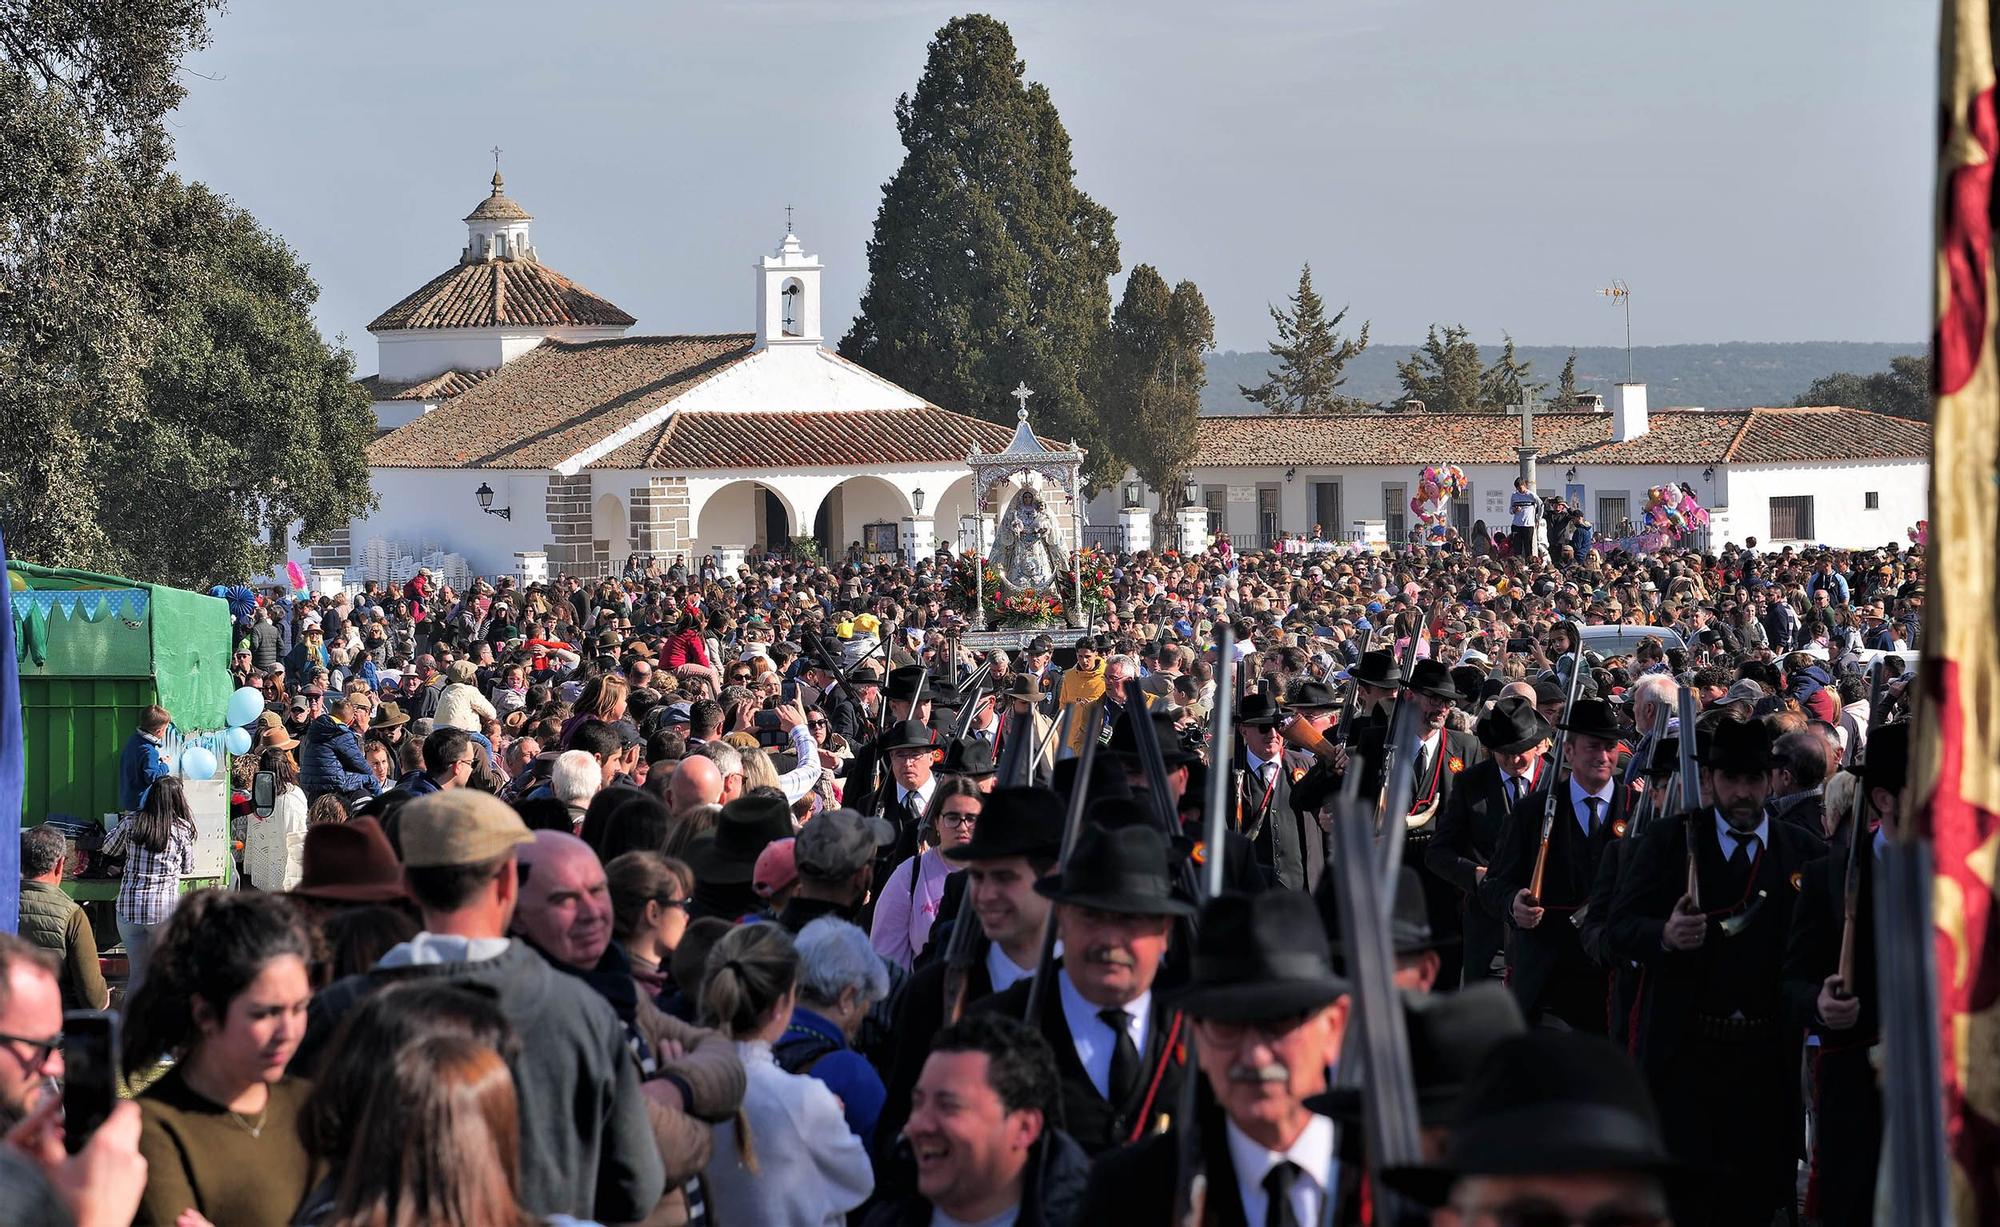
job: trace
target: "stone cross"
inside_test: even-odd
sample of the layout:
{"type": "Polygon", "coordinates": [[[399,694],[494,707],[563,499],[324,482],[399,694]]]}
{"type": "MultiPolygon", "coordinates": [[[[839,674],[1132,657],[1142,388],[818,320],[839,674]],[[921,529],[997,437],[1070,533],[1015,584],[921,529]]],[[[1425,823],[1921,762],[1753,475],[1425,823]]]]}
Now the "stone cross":
{"type": "Polygon", "coordinates": [[[1525,388],[1522,393],[1522,401],[1509,408],[1520,410],[1522,425],[1521,446],[1525,448],[1533,448],[1533,415],[1539,402],[1532,388],[1525,388]]]}
{"type": "Polygon", "coordinates": [[[1035,394],[1025,383],[1025,381],[1021,381],[1009,396],[1017,400],[1019,406],[1017,413],[1019,419],[1025,421],[1028,415],[1027,406],[1027,399],[1035,394]]]}

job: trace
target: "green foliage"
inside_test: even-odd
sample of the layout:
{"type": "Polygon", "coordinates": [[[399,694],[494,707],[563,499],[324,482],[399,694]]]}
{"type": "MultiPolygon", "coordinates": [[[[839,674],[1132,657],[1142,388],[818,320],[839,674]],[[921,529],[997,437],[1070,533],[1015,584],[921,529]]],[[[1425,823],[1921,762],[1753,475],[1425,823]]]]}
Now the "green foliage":
{"type": "Polygon", "coordinates": [[[1932,414],[1931,362],[1928,354],[1899,356],[1890,359],[1890,370],[1866,375],[1838,373],[1817,378],[1794,403],[1799,406],[1839,406],[1862,409],[1915,420],[1929,420],[1932,414]]]}
{"type": "Polygon", "coordinates": [[[1206,380],[1202,355],[1213,342],[1213,318],[1196,284],[1184,280],[1170,290],[1161,275],[1149,264],[1135,266],[1112,320],[1108,372],[1099,402],[1104,437],[1116,440],[1119,453],[1148,486],[1165,494],[1169,502],[1177,498],[1180,479],[1193,459],[1201,390],[1206,380]]]}
{"type": "Polygon", "coordinates": [[[1421,399],[1428,411],[1437,413],[1502,412],[1509,406],[1520,402],[1524,390],[1531,389],[1538,393],[1547,386],[1531,382],[1531,362],[1520,358],[1510,335],[1505,335],[1503,348],[1491,366],[1482,366],[1479,346],[1470,340],[1463,325],[1431,326],[1425,344],[1397,366],[1404,399],[1421,399]]]}
{"type": "Polygon", "coordinates": [[[1310,266],[1305,264],[1288,313],[1275,306],[1269,308],[1278,335],[1267,351],[1279,364],[1260,386],[1239,386],[1240,395],[1274,413],[1315,413],[1355,408],[1358,404],[1339,392],[1346,364],[1368,349],[1369,325],[1365,321],[1357,337],[1345,340],[1336,331],[1349,310],[1345,306],[1330,319],[1326,319],[1324,303],[1312,286],[1310,266]]]}
{"type": "Polygon", "coordinates": [[[810,535],[795,535],[790,538],[790,552],[792,559],[798,562],[813,565],[822,565],[824,560],[818,539],[810,535]]]}
{"type": "Polygon", "coordinates": [[[1560,373],[1557,390],[1557,395],[1552,407],[1559,410],[1567,410],[1575,407],[1579,392],[1576,375],[1577,353],[1575,349],[1571,349],[1560,373]]]}
{"type": "Polygon", "coordinates": [[[1086,401],[1100,379],[1110,315],[1109,278],[1121,267],[1112,214],[1075,187],[1069,139],[1045,86],[1027,82],[1007,26],[989,16],[953,18],[934,36],[918,87],[898,100],[895,118],[907,156],[885,188],[868,251],[870,278],[855,321],[839,346],[841,354],[945,407],[1009,423],[1014,407],[1006,395],[1020,381],[1032,388],[1035,428],[1046,436],[1075,438],[1089,450],[1086,475],[1096,485],[1114,473],[1114,449],[1102,438],[1086,401]]]}
{"type": "Polygon", "coordinates": [[[208,2],[167,0],[153,5],[10,4],[0,20],[0,202],[0,421],[0,517],[15,555],[191,587],[271,569],[283,556],[268,543],[272,526],[301,520],[309,535],[336,527],[369,502],[362,448],[373,430],[365,397],[350,385],[350,358],[321,341],[308,313],[317,291],[294,256],[239,209],[161,171],[171,151],[160,121],[183,95],[176,76],[184,55],[207,42],[208,2]]]}
{"type": "Polygon", "coordinates": [[[1403,399],[1420,399],[1429,412],[1452,413],[1474,411],[1480,404],[1484,371],[1481,364],[1479,347],[1468,338],[1466,329],[1461,325],[1444,326],[1431,325],[1424,345],[1398,366],[1403,399]]]}

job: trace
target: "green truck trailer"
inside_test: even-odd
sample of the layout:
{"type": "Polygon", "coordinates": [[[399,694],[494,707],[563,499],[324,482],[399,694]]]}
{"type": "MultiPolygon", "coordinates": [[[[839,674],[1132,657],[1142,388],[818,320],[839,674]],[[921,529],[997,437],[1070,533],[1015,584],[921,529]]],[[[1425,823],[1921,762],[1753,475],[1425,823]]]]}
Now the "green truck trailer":
{"type": "MultiPolygon", "coordinates": [[[[177,763],[179,750],[196,743],[211,749],[219,766],[211,780],[187,782],[197,821],[196,875],[185,882],[188,889],[227,880],[230,864],[228,758],[220,742],[233,683],[231,674],[232,626],[228,603],[216,597],[107,575],[8,561],[7,570],[18,660],[25,763],[23,826],[34,826],[53,816],[101,823],[119,810],[118,768],[121,751],[147,705],[160,704],[173,715],[168,761],[177,763]]],[[[98,902],[116,897],[117,879],[68,880],[64,887],[79,899],[98,902]]]]}

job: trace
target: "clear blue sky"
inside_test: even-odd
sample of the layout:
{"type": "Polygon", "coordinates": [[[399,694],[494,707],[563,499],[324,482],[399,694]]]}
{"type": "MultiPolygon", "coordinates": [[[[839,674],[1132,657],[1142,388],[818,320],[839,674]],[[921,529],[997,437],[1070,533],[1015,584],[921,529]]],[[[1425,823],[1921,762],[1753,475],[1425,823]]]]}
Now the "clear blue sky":
{"type": "MultiPolygon", "coordinates": [[[[1679,0],[1671,4],[1463,0],[1055,0],[987,6],[1010,25],[1030,77],[1048,85],[1071,135],[1080,184],[1115,214],[1123,257],[1199,283],[1215,313],[1220,348],[1261,348],[1269,335],[1265,304],[1287,293],[1308,258],[1323,294],[1373,322],[1377,341],[1409,344],[1434,320],[1464,322],[1478,339],[1581,345],[1623,343],[1620,315],[1591,291],[1618,276],[1633,286],[1635,344],[1748,340],[1915,340],[1928,336],[1936,7],[1918,0],[1679,0]]],[[[917,81],[932,32],[962,8],[913,0],[664,0],[567,3],[353,0],[333,6],[237,0],[185,77],[190,95],[172,120],[180,171],[230,195],[299,250],[321,285],[320,325],[355,345],[361,373],[375,370],[369,319],[454,261],[500,144],[509,192],[533,213],[541,258],[639,317],[638,332],[729,331],[752,326],[752,262],[777,244],[790,203],[803,241],[825,259],[828,331],[842,331],[865,282],[865,248],[883,184],[900,161],[892,104],[917,81]]]]}

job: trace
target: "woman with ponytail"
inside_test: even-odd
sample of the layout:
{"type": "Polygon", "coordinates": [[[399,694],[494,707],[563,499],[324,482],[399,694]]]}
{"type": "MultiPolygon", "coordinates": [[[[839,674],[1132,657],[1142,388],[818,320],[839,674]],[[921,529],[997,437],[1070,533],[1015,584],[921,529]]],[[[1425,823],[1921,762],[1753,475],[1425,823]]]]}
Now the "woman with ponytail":
{"type": "Polygon", "coordinates": [[[780,1069],[772,1054],[772,1043],[787,1030],[797,998],[799,960],[791,935],[776,923],[741,925],[720,939],[708,956],[702,1002],[707,1021],[735,1041],[748,1076],[743,1106],[734,1120],[717,1125],[714,1152],[702,1175],[716,1222],[786,1224],[792,1227],[836,1226],[874,1190],[873,1170],[863,1145],[848,1128],[839,1101],[820,1080],[780,1069]]]}
{"type": "Polygon", "coordinates": [[[307,1191],[311,1166],[296,1125],[309,1085],[284,1073],[305,1029],[311,942],[294,906],[280,894],[205,890],[184,898],[161,932],[147,978],[126,1009],[123,1037],[124,1069],[140,1081],[166,1056],[176,1063],[137,1097],[143,1120],[139,1149],[149,1164],[148,1186],[136,1222],[164,1227],[212,1224],[217,1227],[288,1222],[307,1191]]]}

